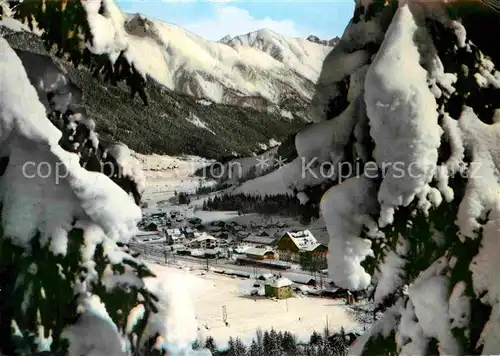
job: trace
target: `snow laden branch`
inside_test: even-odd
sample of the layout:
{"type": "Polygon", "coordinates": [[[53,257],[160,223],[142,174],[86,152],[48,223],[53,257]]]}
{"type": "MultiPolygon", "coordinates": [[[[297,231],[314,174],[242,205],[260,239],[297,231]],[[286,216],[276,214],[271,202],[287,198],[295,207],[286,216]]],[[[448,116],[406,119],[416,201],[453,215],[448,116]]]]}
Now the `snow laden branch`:
{"type": "MultiPolygon", "coordinates": [[[[131,196],[102,172],[90,172],[80,165],[80,155],[64,150],[60,144],[63,134],[47,117],[46,107],[40,102],[37,91],[31,84],[21,59],[4,39],[0,37],[0,154],[2,165],[0,181],[1,232],[0,239],[0,301],[1,333],[0,350],[5,354],[37,354],[45,351],[50,354],[89,355],[88,350],[100,355],[143,355],[156,349],[159,355],[167,352],[188,352],[195,337],[195,329],[190,340],[173,331],[176,322],[196,324],[192,321],[172,319],[172,308],[186,308],[183,298],[175,293],[165,294],[165,287],[159,288],[151,271],[141,262],[131,257],[122,246],[135,233],[137,224],[141,217],[141,211],[131,196]],[[27,170],[27,162],[31,168],[46,167],[42,175],[39,169],[27,170]]],[[[125,147],[111,146],[109,151],[125,168],[127,160],[125,147]]]]}
{"type": "Polygon", "coordinates": [[[497,26],[500,17],[486,8],[474,13],[475,23],[467,6],[462,4],[417,4],[411,1],[400,4],[376,2],[357,3],[355,14],[338,45],[326,58],[319,80],[314,110],[316,122],[295,136],[298,158],[280,170],[242,185],[238,191],[278,189],[293,193],[308,202],[307,189],[312,186],[330,186],[321,199],[320,208],[330,236],[329,251],[329,274],[338,286],[353,290],[371,289],[378,310],[386,312],[352,348],[352,354],[400,354],[404,355],[494,353],[500,352],[500,345],[495,335],[500,329],[498,288],[500,280],[493,271],[498,263],[500,185],[499,125],[500,101],[500,72],[495,69],[498,47],[483,42],[476,26],[497,26]]]}
{"type": "Polygon", "coordinates": [[[124,26],[126,17],[112,0],[70,1],[44,1],[40,0],[26,1],[6,1],[9,5],[3,15],[9,20],[8,15],[20,21],[34,33],[40,35],[48,50],[53,50],[57,56],[68,58],[75,66],[82,65],[86,66],[94,72],[94,76],[102,76],[105,81],[109,81],[114,85],[121,81],[125,81],[130,88],[132,99],[138,93],[145,105],[149,105],[146,90],[146,71],[137,58],[137,51],[131,50],[130,37],[124,26]]]}

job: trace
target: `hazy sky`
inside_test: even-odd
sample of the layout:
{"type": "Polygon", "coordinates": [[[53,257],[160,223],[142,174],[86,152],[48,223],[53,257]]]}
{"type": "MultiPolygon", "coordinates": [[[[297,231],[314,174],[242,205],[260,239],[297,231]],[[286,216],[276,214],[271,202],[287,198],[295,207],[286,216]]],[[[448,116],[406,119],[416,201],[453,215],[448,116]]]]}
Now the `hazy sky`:
{"type": "Polygon", "coordinates": [[[117,0],[122,10],[129,13],[139,13],[171,23],[178,25],[203,37],[212,40],[217,40],[228,34],[233,36],[250,32],[263,28],[268,28],[285,35],[304,37],[313,34],[323,39],[327,39],[337,36],[341,36],[353,13],[354,5],[354,0],[340,0],[292,1],[276,0],[272,1],[262,0],[238,1],[218,0],[214,1],[178,0],[117,0]]]}

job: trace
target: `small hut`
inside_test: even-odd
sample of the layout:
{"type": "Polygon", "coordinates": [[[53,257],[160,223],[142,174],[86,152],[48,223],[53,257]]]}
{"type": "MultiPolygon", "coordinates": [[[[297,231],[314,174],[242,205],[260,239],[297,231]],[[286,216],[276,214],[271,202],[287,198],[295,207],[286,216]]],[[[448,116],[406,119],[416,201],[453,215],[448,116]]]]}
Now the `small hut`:
{"type": "Polygon", "coordinates": [[[280,277],[279,278],[271,279],[265,282],[265,295],[269,297],[274,297],[278,299],[284,299],[292,297],[292,288],[293,282],[286,278],[280,277]]]}

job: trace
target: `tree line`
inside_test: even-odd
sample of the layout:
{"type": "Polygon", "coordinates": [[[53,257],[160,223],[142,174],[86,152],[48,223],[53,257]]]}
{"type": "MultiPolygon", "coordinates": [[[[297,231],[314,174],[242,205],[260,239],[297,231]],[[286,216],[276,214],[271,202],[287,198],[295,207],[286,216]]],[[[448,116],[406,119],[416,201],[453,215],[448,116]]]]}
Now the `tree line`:
{"type": "Polygon", "coordinates": [[[257,213],[269,216],[274,215],[289,217],[299,217],[300,222],[305,225],[309,224],[311,220],[319,218],[319,211],[318,207],[309,203],[302,205],[296,197],[284,194],[268,196],[270,195],[261,196],[245,194],[227,194],[217,195],[206,199],[203,204],[203,210],[210,211],[226,211],[230,210],[237,211],[241,214],[253,213],[257,213]]]}
{"type": "Polygon", "coordinates": [[[307,342],[301,342],[291,333],[287,331],[283,332],[278,332],[274,330],[262,332],[258,330],[255,337],[249,345],[245,345],[241,339],[230,337],[227,349],[223,350],[218,350],[213,337],[209,336],[203,341],[197,341],[194,348],[196,349],[205,348],[211,351],[213,356],[318,356],[346,356],[349,347],[358,335],[353,333],[346,333],[342,327],[340,332],[331,335],[326,328],[323,334],[314,331],[307,342]]]}
{"type": "Polygon", "coordinates": [[[236,210],[244,214],[249,213],[258,213],[266,215],[273,215],[275,214],[289,216],[296,216],[300,214],[300,205],[297,199],[288,195],[259,196],[244,194],[223,194],[221,195],[216,195],[205,200],[203,206],[203,210],[217,210],[221,211],[226,210],[236,210]]]}

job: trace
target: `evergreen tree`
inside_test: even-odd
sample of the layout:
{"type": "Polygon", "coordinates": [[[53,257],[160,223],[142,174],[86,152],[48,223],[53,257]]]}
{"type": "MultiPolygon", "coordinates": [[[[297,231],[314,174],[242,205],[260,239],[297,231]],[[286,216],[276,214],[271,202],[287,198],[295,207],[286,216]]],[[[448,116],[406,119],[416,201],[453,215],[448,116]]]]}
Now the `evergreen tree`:
{"type": "Polygon", "coordinates": [[[323,340],[321,336],[318,332],[314,331],[311,336],[310,339],[309,344],[313,346],[319,346],[322,344],[323,340]]]}
{"type": "Polygon", "coordinates": [[[215,355],[217,350],[217,347],[216,347],[214,338],[212,336],[208,336],[205,341],[204,348],[208,349],[212,354],[213,355],[215,355]]]}
{"type": "MultiPolygon", "coordinates": [[[[68,91],[37,93],[32,84],[34,67],[25,62],[21,52],[13,50],[4,39],[0,37],[0,77],[2,83],[1,104],[2,140],[8,136],[10,143],[2,142],[0,183],[10,194],[1,196],[0,211],[2,218],[0,229],[0,351],[3,355],[80,355],[89,353],[120,355],[124,346],[126,355],[164,355],[166,336],[161,322],[155,319],[158,309],[165,309],[164,295],[146,282],[154,276],[147,266],[130,255],[126,246],[119,241],[129,239],[140,219],[140,191],[134,176],[118,177],[121,167],[111,153],[103,155],[106,145],[97,140],[92,124],[74,122],[79,130],[74,137],[80,148],[73,149],[66,144],[69,133],[53,120],[75,120],[72,104],[82,106],[82,102],[73,102],[64,107],[51,107],[46,103],[53,103],[67,95],[68,91]],[[60,176],[62,172],[53,170],[45,180],[38,177],[29,178],[18,169],[22,159],[40,163],[49,163],[52,168],[65,167],[68,175],[60,176]],[[4,125],[12,119],[5,113],[15,111],[18,129],[12,130],[12,125],[4,125]],[[102,168],[105,163],[112,163],[115,174],[107,178],[102,168]],[[62,131],[61,141],[51,133],[58,128],[62,131]],[[23,228],[12,219],[23,215],[23,228]],[[80,155],[80,167],[74,159],[76,153],[80,155]],[[28,149],[18,146],[18,142],[26,142],[28,149]],[[26,104],[20,109],[19,100],[26,104]]],[[[108,66],[108,74],[113,77],[124,75],[123,71],[114,72],[109,62],[98,64],[102,57],[94,56],[84,44],[93,42],[87,20],[90,9],[85,9],[80,1],[35,1],[11,2],[16,8],[14,16],[32,26],[35,21],[44,32],[42,36],[49,51],[53,46],[59,56],[67,55],[76,64],[100,67],[108,66]]],[[[107,14],[106,3],[101,2],[101,14],[107,14]]],[[[66,88],[57,88],[67,90],[72,84],[64,79],[66,88]]],[[[49,89],[57,83],[45,83],[49,89]]],[[[137,89],[132,79],[132,91],[137,89]]]]}
{"type": "Polygon", "coordinates": [[[283,335],[282,342],[282,347],[284,351],[287,355],[295,355],[297,354],[297,350],[296,339],[293,334],[287,331],[285,331],[283,335]]]}
{"type": "Polygon", "coordinates": [[[256,341],[254,340],[252,340],[252,342],[248,350],[248,356],[258,356],[262,355],[262,353],[256,341]]]}
{"type": "Polygon", "coordinates": [[[247,352],[245,345],[243,343],[240,338],[236,338],[234,345],[234,350],[231,356],[246,356],[246,352],[247,352]]]}
{"type": "Polygon", "coordinates": [[[46,44],[48,50],[55,49],[55,54],[62,57],[66,55],[75,66],[82,65],[86,66],[93,70],[95,76],[102,76],[105,81],[109,81],[114,85],[124,80],[131,90],[132,99],[138,93],[146,106],[148,101],[145,89],[146,83],[142,73],[138,72],[127,56],[127,44],[117,40],[115,46],[120,46],[121,51],[117,57],[115,53],[99,53],[101,49],[95,49],[94,45],[99,41],[97,37],[101,35],[102,28],[93,27],[88,18],[97,16],[108,17],[110,12],[105,1],[101,1],[98,7],[92,6],[84,6],[85,2],[68,0],[64,1],[44,1],[40,0],[26,1],[13,0],[8,2],[11,8],[15,9],[13,16],[17,19],[28,24],[32,31],[35,25],[44,30],[42,38],[46,44]]]}

